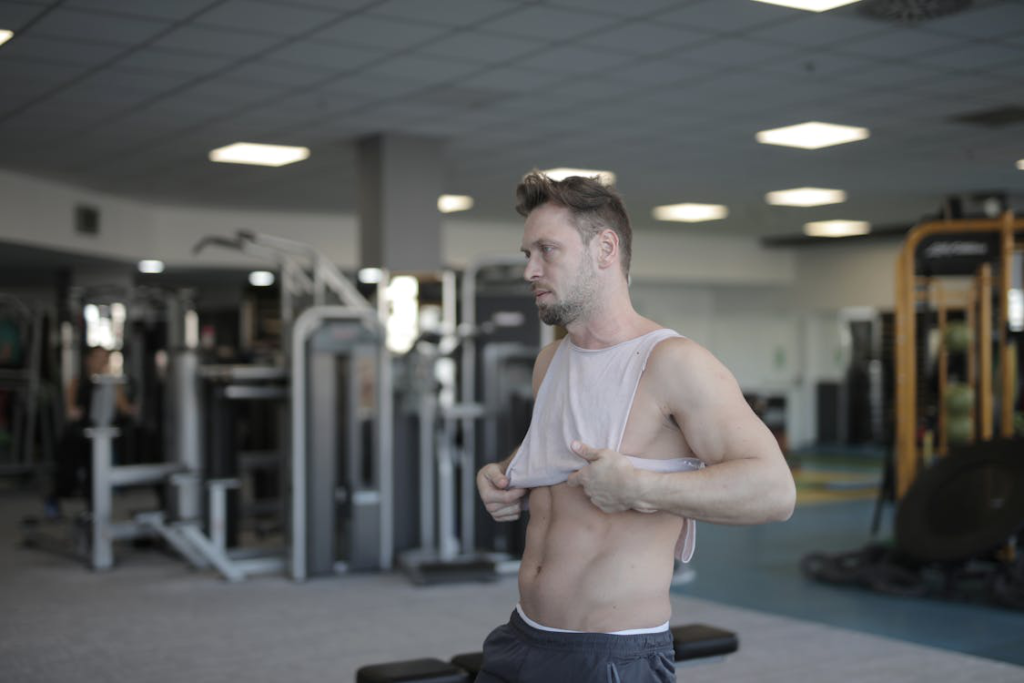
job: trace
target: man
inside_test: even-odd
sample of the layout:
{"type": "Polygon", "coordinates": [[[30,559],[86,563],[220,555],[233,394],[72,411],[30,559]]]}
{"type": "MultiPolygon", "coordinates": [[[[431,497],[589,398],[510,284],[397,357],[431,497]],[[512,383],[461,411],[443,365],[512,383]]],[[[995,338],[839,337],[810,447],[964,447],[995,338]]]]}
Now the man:
{"type": "MultiPolygon", "coordinates": [[[[110,350],[96,346],[87,349],[84,355],[81,376],[71,378],[65,394],[65,414],[67,422],[57,446],[52,488],[44,502],[45,518],[53,520],[61,517],[60,499],[74,496],[80,488],[91,505],[91,473],[92,443],[85,435],[85,430],[92,425],[89,414],[92,401],[93,384],[91,378],[96,375],[108,374],[110,370],[110,350]]],[[[138,407],[129,401],[122,385],[117,385],[115,392],[115,405],[118,415],[134,417],[138,415],[138,407]]]]}
{"type": "Polygon", "coordinates": [[[491,633],[484,646],[484,662],[478,681],[674,681],[669,591],[675,557],[688,561],[694,542],[694,520],[728,524],[755,524],[789,519],[795,504],[794,481],[773,435],[749,408],[730,372],[703,347],[639,315],[632,307],[628,287],[632,232],[621,197],[596,179],[573,177],[556,182],[534,171],[517,187],[517,211],[526,218],[522,248],[527,260],[524,277],[531,285],[542,322],[565,327],[569,336],[542,349],[535,364],[533,382],[536,403],[529,432],[518,450],[504,461],[483,467],[477,475],[478,490],[487,510],[498,522],[517,520],[527,500],[531,514],[519,576],[520,602],[508,623],[491,633]]]}

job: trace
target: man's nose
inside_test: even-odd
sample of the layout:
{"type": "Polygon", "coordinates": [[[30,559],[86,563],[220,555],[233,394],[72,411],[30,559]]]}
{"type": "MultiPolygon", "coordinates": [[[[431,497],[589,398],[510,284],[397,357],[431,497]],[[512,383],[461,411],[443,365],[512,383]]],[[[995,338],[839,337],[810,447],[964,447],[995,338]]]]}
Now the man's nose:
{"type": "Polygon", "coordinates": [[[539,265],[534,258],[529,258],[525,267],[523,276],[526,281],[531,282],[539,278],[540,276],[540,269],[539,265]]]}

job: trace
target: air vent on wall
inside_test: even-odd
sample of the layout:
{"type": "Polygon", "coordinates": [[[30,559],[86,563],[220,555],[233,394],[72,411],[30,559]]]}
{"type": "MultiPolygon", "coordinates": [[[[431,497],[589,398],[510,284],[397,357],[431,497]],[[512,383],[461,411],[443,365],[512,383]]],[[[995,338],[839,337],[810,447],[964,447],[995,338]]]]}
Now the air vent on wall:
{"type": "Polygon", "coordinates": [[[873,19],[895,23],[906,24],[917,23],[946,16],[963,11],[976,4],[973,0],[865,0],[855,5],[859,13],[873,19]]]}
{"type": "Polygon", "coordinates": [[[80,235],[97,236],[100,230],[100,213],[98,208],[86,205],[77,205],[75,208],[75,232],[80,235]]]}
{"type": "Polygon", "coordinates": [[[992,128],[999,128],[1024,123],[1024,107],[1016,106],[1006,106],[992,109],[982,110],[953,117],[954,121],[992,128]]]}

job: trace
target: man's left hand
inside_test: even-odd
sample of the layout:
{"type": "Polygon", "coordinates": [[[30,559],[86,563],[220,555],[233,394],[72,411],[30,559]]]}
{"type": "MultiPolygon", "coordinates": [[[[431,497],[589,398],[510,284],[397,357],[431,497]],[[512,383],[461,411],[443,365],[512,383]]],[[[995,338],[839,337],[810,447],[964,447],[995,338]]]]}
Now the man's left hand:
{"type": "Polygon", "coordinates": [[[574,441],[571,445],[573,452],[578,456],[587,461],[587,465],[569,476],[567,482],[569,486],[581,487],[593,504],[606,513],[617,513],[632,509],[637,483],[636,471],[626,457],[612,449],[598,449],[592,448],[578,441],[574,441]]]}

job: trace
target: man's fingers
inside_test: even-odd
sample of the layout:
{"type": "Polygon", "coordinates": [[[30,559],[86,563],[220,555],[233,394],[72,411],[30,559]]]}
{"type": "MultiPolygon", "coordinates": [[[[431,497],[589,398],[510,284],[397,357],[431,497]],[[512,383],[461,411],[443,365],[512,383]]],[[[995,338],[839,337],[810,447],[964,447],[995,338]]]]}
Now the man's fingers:
{"type": "Polygon", "coordinates": [[[501,472],[499,468],[494,468],[489,470],[485,470],[484,473],[485,478],[494,486],[500,489],[504,489],[507,487],[508,483],[507,477],[501,472]]]}
{"type": "Polygon", "coordinates": [[[587,460],[592,462],[598,459],[600,450],[592,448],[578,440],[574,440],[571,444],[571,448],[576,455],[587,460]]]}
{"type": "Polygon", "coordinates": [[[567,484],[571,487],[578,487],[581,485],[579,481],[579,472],[577,471],[569,475],[567,479],[567,484]]]}

